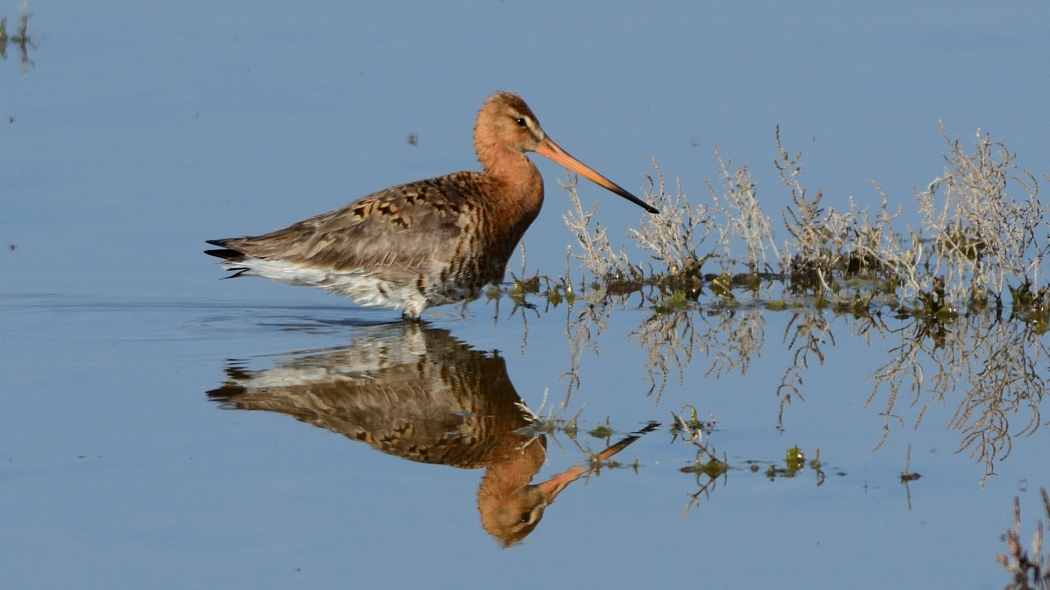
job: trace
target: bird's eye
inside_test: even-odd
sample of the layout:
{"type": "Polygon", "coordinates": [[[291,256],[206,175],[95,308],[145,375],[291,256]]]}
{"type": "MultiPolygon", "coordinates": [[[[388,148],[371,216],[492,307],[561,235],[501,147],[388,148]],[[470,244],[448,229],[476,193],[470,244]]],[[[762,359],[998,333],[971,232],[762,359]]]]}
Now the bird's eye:
{"type": "MultiPolygon", "coordinates": [[[[521,515],[520,522],[523,523],[529,523],[531,520],[531,512],[525,512],[521,515]]],[[[519,121],[523,120],[524,119],[519,119],[519,121]]]]}
{"type": "Polygon", "coordinates": [[[527,127],[527,120],[523,117],[515,119],[516,124],[519,126],[524,128],[527,127]]]}

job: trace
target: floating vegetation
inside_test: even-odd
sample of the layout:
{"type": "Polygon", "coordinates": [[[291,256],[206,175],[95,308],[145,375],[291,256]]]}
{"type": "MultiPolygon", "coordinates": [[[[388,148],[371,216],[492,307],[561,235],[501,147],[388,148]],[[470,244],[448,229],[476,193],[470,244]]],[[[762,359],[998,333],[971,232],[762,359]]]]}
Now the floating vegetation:
{"type": "MultiPolygon", "coordinates": [[[[547,408],[548,416],[543,417],[523,406],[520,408],[531,416],[531,425],[519,431],[530,436],[546,435],[556,441],[559,434],[566,434],[580,454],[586,459],[568,472],[573,480],[592,475],[600,475],[602,470],[627,468],[638,474],[643,464],[638,456],[625,463],[611,458],[644,435],[660,431],[670,434],[670,442],[689,445],[695,448],[695,456],[678,470],[682,473],[691,475],[696,479],[697,489],[687,494],[687,502],[682,514],[683,518],[704,499],[708,499],[719,484],[725,485],[728,481],[729,472],[741,468],[731,465],[725,452],[719,454],[710,439],[716,428],[716,421],[712,415],[709,420],[701,420],[695,407],[687,403],[679,412],[671,412],[671,426],[662,428],[658,421],[650,421],[641,429],[625,434],[614,426],[609,417],[586,430],[589,437],[603,442],[602,450],[596,452],[591,450],[588,442],[582,443],[576,439],[580,428],[578,421],[583,411],[581,407],[570,420],[560,416],[561,409],[547,408]]],[[[785,451],[784,467],[780,467],[763,459],[745,459],[743,470],[762,475],[771,480],[793,478],[807,469],[815,474],[817,488],[824,483],[825,475],[818,448],[814,459],[807,461],[803,450],[796,446],[785,451]],[[761,474],[759,464],[769,464],[768,468],[761,474]]],[[[539,411],[544,411],[548,399],[545,392],[539,411]]]]}
{"type": "Polygon", "coordinates": [[[797,445],[786,450],[783,466],[769,465],[765,472],[765,476],[771,481],[781,478],[791,479],[806,471],[807,467],[815,474],[817,487],[822,486],[826,478],[820,458],[819,448],[815,451],[815,459],[807,462],[804,451],[797,445]]]}
{"type": "Polygon", "coordinates": [[[710,421],[706,422],[699,420],[695,407],[689,403],[682,407],[681,412],[685,413],[687,407],[689,411],[688,420],[672,412],[673,423],[671,431],[675,436],[681,436],[686,443],[701,445],[706,434],[710,435],[714,430],[716,424],[713,415],[710,421]]]}
{"type": "Polygon", "coordinates": [[[601,440],[607,440],[611,438],[615,431],[612,428],[607,417],[605,424],[599,424],[592,428],[588,433],[590,437],[601,440]]]}

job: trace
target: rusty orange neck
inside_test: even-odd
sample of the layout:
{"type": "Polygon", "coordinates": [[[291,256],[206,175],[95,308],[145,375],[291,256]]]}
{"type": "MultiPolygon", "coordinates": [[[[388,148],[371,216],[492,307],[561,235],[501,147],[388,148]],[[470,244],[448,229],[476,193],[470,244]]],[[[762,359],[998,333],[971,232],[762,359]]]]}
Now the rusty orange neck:
{"type": "Polygon", "coordinates": [[[523,152],[513,151],[502,145],[484,142],[483,137],[481,141],[476,140],[475,144],[482,167],[491,184],[490,189],[491,206],[509,221],[526,220],[528,224],[536,217],[543,203],[544,193],[542,176],[532,162],[523,152]]]}

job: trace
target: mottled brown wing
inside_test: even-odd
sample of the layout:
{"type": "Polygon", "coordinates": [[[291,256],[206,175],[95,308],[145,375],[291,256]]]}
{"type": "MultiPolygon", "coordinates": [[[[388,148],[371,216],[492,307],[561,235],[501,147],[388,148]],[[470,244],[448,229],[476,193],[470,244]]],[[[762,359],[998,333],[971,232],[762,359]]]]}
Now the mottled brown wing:
{"type": "Polygon", "coordinates": [[[389,188],[355,201],[342,208],[302,221],[265,235],[216,241],[220,245],[248,256],[291,262],[306,268],[330,269],[343,272],[359,269],[375,270],[384,266],[413,271],[433,260],[451,260],[468,228],[479,221],[478,203],[484,202],[488,189],[483,175],[476,172],[461,172],[389,188]]]}

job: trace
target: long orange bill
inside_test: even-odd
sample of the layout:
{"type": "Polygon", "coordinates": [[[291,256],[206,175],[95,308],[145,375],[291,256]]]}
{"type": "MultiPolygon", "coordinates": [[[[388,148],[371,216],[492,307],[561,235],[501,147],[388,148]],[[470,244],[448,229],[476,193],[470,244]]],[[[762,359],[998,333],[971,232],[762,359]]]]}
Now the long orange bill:
{"type": "Polygon", "coordinates": [[[535,148],[535,152],[551,160],[588,179],[606,189],[638,205],[650,213],[657,214],[658,210],[606,178],[570,155],[546,136],[535,148]]]}

